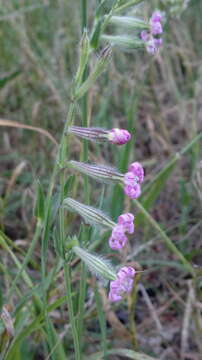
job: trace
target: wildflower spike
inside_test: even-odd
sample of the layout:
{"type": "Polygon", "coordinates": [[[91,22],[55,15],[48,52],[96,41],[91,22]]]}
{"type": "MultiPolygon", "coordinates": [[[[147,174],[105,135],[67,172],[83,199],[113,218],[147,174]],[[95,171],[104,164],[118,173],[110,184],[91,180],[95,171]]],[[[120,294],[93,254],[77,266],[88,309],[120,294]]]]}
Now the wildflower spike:
{"type": "Polygon", "coordinates": [[[163,18],[163,14],[158,10],[156,10],[152,15],[149,22],[150,28],[149,30],[144,30],[142,31],[140,36],[143,41],[144,41],[147,52],[153,55],[154,55],[162,44],[163,42],[161,37],[159,37],[163,32],[162,22],[163,18]]]}

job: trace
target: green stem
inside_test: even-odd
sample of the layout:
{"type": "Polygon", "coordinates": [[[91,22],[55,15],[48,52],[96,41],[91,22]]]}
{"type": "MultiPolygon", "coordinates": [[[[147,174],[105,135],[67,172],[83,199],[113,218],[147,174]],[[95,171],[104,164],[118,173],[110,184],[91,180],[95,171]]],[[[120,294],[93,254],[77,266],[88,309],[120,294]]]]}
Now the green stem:
{"type": "Polygon", "coordinates": [[[81,27],[82,33],[85,28],[86,28],[87,24],[87,0],[81,0],[81,27]]]}
{"type": "MultiPolygon", "coordinates": [[[[81,275],[79,287],[79,293],[78,316],[78,320],[77,325],[79,337],[79,341],[80,351],[82,351],[82,343],[83,323],[84,315],[85,311],[84,310],[86,290],[87,276],[87,271],[86,267],[83,262],[81,265],[81,275]]],[[[85,128],[89,126],[88,121],[88,96],[87,94],[82,97],[82,124],[85,128]]],[[[81,0],[81,30],[82,33],[87,26],[87,0],[81,0]]],[[[86,175],[84,178],[84,196],[86,204],[89,204],[89,185],[88,178],[86,175]]],[[[82,161],[86,162],[88,159],[88,143],[85,139],[83,141],[82,161]]],[[[85,82],[87,75],[87,68],[86,68],[83,75],[82,82],[85,82]]]]}
{"type": "Polygon", "coordinates": [[[36,228],[35,233],[29,248],[27,253],[25,257],[22,265],[15,278],[12,282],[12,285],[9,291],[8,295],[8,299],[7,301],[9,302],[17,283],[23,272],[26,266],[30,260],[37,243],[38,240],[41,233],[42,227],[41,220],[38,220],[36,226],[36,228]]]}
{"type": "Polygon", "coordinates": [[[129,322],[130,326],[131,342],[133,345],[136,350],[138,347],[137,333],[135,319],[135,313],[137,300],[138,288],[138,284],[140,280],[140,274],[135,275],[135,279],[132,293],[130,297],[129,298],[128,306],[129,312],[129,322]]]}
{"type": "Polygon", "coordinates": [[[134,203],[143,214],[148,221],[160,234],[165,243],[169,250],[171,250],[179,259],[187,270],[187,271],[191,273],[194,278],[195,276],[195,272],[193,268],[189,262],[188,262],[184,256],[177,248],[163,230],[147,211],[141,204],[139,201],[135,200],[133,200],[134,203]]]}
{"type": "Polygon", "coordinates": [[[69,264],[64,263],[64,273],[66,288],[66,297],[68,309],[69,316],[72,329],[73,340],[74,342],[75,356],[75,360],[81,360],[81,356],[80,349],[79,340],[77,331],[75,318],[74,315],[72,299],[71,283],[70,270],[69,264]]]}

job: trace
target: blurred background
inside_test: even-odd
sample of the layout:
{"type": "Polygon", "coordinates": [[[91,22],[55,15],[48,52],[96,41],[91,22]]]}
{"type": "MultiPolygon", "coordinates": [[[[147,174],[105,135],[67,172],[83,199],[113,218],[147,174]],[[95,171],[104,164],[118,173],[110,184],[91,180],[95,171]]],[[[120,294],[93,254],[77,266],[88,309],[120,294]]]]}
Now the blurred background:
{"type": "MultiPolygon", "coordinates": [[[[135,318],[136,330],[140,351],[161,360],[202,360],[202,298],[201,263],[202,259],[201,194],[202,178],[201,142],[192,142],[202,128],[202,4],[201,0],[183,1],[155,1],[145,1],[138,10],[147,20],[155,8],[165,11],[166,19],[163,48],[157,56],[152,57],[144,51],[125,52],[118,48],[113,48],[113,55],[108,68],[88,93],[88,117],[90,125],[108,128],[119,127],[130,129],[134,136],[130,144],[118,149],[110,145],[89,144],[89,161],[115,166],[124,172],[129,162],[138,161],[143,164],[146,172],[145,190],[141,199],[143,205],[200,275],[194,283],[173,254],[166,247],[158,231],[142,216],[137,216],[137,228],[135,237],[131,239],[131,249],[128,261],[135,262],[146,271],[142,274],[135,309],[131,309],[126,302],[113,306],[110,312],[106,310],[107,328],[107,341],[109,346],[133,348],[128,328],[131,316],[135,318]]],[[[37,1],[31,0],[0,0],[0,155],[0,234],[21,262],[35,231],[35,219],[33,213],[36,180],[40,179],[43,189],[47,189],[70,100],[70,91],[77,64],[80,38],[80,6],[76,1],[56,0],[37,1]]],[[[98,206],[101,193],[103,197],[103,207],[115,220],[123,209],[136,213],[136,207],[124,197],[118,186],[103,186],[91,181],[91,205],[98,206]]],[[[85,336],[85,355],[100,350],[99,339],[100,331],[91,288],[94,281],[89,274],[88,283],[89,287],[86,303],[85,336]]],[[[19,345],[19,354],[14,359],[47,359],[42,344],[43,335],[35,329],[29,337],[24,337],[19,345]]],[[[71,355],[71,335],[68,330],[64,303],[50,314],[65,350],[71,355]]],[[[5,297],[16,269],[8,250],[0,242],[1,262],[1,286],[5,297]]],[[[27,267],[34,284],[40,279],[40,243],[35,250],[33,262],[27,267]]],[[[50,302],[65,293],[58,273],[50,290],[50,302]]],[[[71,158],[79,160],[83,142],[72,136],[70,146],[71,158]]],[[[106,240],[107,234],[95,234],[99,251],[111,257],[106,240]]],[[[88,25],[90,30],[98,2],[90,0],[88,4],[88,25]]],[[[77,174],[77,187],[73,189],[77,199],[83,200],[83,179],[77,174]]],[[[71,217],[71,234],[79,231],[80,217],[71,217]]],[[[51,242],[49,250],[49,268],[55,262],[55,253],[51,242]]],[[[81,125],[82,111],[78,105],[75,125],[81,125]]],[[[19,297],[15,294],[10,311],[19,303],[19,297]]],[[[101,285],[102,302],[106,297],[106,289],[101,285]]],[[[109,27],[106,31],[120,33],[120,29],[109,27]]],[[[27,290],[25,284],[20,284],[22,292],[27,290]]],[[[109,359],[120,359],[119,355],[112,355],[109,359]]],[[[23,312],[27,311],[31,305],[27,303],[23,312]]],[[[79,277],[79,270],[75,274],[75,282],[79,277]]],[[[26,324],[31,320],[27,317],[26,324]]]]}

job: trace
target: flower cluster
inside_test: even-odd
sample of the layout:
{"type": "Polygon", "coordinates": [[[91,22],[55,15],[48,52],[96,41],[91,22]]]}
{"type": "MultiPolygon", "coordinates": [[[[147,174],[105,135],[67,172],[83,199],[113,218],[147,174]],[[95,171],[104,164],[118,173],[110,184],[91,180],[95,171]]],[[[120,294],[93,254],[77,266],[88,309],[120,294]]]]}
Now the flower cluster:
{"type": "Polygon", "coordinates": [[[110,283],[109,300],[112,302],[116,302],[121,300],[123,296],[123,295],[128,294],[132,291],[135,273],[135,269],[131,267],[123,267],[118,271],[116,280],[111,281],[110,283]]]}
{"type": "Polygon", "coordinates": [[[108,166],[89,164],[72,160],[67,164],[75,169],[76,169],[82,173],[91,177],[99,181],[108,183],[109,182],[118,182],[124,184],[124,191],[126,195],[133,199],[138,198],[141,193],[141,188],[140,184],[144,181],[144,170],[142,166],[139,162],[135,162],[130,165],[126,174],[119,173],[117,170],[108,166]]]}
{"type": "Polygon", "coordinates": [[[112,231],[111,237],[109,239],[109,246],[114,250],[118,250],[122,249],[125,245],[128,239],[125,233],[132,234],[134,231],[134,215],[130,213],[126,213],[119,216],[117,224],[115,223],[107,216],[101,211],[97,209],[90,206],[85,205],[71,198],[66,198],[63,203],[63,206],[72,211],[75,211],[81,215],[88,224],[103,226],[110,228],[112,231]]]}
{"type": "Polygon", "coordinates": [[[163,17],[161,12],[157,10],[152,14],[152,15],[149,22],[150,26],[150,30],[143,30],[141,33],[141,39],[145,42],[146,48],[148,53],[152,54],[152,55],[156,53],[159,48],[160,47],[161,47],[163,41],[161,37],[160,36],[163,32],[162,21],[163,17]]]}
{"type": "Polygon", "coordinates": [[[111,237],[109,239],[109,246],[114,250],[119,250],[123,248],[125,246],[128,239],[125,233],[132,234],[134,231],[134,215],[130,213],[127,213],[123,214],[118,217],[118,221],[117,225],[115,225],[112,231],[111,237]]]}
{"type": "Polygon", "coordinates": [[[124,191],[126,195],[133,199],[135,199],[139,197],[141,193],[141,188],[140,184],[143,182],[144,178],[144,170],[141,164],[137,162],[134,162],[129,166],[128,171],[125,175],[124,178],[124,191]]]}
{"type": "MultiPolygon", "coordinates": [[[[128,294],[132,291],[135,273],[135,268],[124,266],[116,273],[110,263],[100,255],[90,253],[89,251],[80,247],[78,240],[75,236],[71,241],[71,245],[66,249],[72,249],[86,264],[92,272],[105,278],[111,281],[110,284],[109,299],[112,303],[121,300],[124,294],[128,294]]],[[[118,217],[117,224],[113,221],[100,210],[90,206],[81,203],[67,196],[63,201],[63,206],[71,211],[75,211],[83,217],[86,223],[94,226],[99,225],[110,228],[112,232],[108,242],[111,249],[120,251],[127,243],[129,235],[134,233],[134,215],[131,213],[123,213],[118,217]]],[[[141,185],[144,179],[144,171],[142,166],[139,162],[134,162],[129,165],[127,174],[123,174],[111,167],[103,165],[92,164],[71,160],[66,165],[101,182],[113,182],[120,183],[124,187],[124,191],[126,195],[133,199],[139,198],[141,191],[141,185]]],[[[72,134],[89,141],[106,142],[116,145],[125,145],[131,138],[131,134],[125,129],[114,128],[109,130],[93,127],[85,127],[73,126],[72,124],[65,130],[67,134],[72,134]]],[[[103,71],[106,61],[106,55],[100,59],[96,68],[80,87],[76,88],[74,96],[74,100],[78,100],[88,91],[92,79],[96,78],[103,71]]],[[[161,20],[161,14],[157,12],[152,15],[150,22],[151,31],[146,31],[148,36],[153,38],[162,33],[161,20]]],[[[143,21],[136,19],[122,19],[115,17],[114,21],[121,21],[123,25],[127,23],[129,26],[145,30],[150,26],[143,21]]],[[[78,83],[81,81],[84,66],[77,72],[76,79],[78,83]]],[[[144,46],[143,42],[139,38],[137,45],[144,46]]]]}
{"type": "Polygon", "coordinates": [[[97,276],[101,276],[106,279],[110,280],[110,284],[109,299],[112,302],[116,302],[122,299],[124,295],[128,294],[132,291],[135,273],[136,273],[134,268],[129,266],[124,266],[116,273],[108,260],[105,259],[101,256],[93,254],[83,249],[76,245],[73,246],[73,250],[88,267],[91,272],[97,276]]]}

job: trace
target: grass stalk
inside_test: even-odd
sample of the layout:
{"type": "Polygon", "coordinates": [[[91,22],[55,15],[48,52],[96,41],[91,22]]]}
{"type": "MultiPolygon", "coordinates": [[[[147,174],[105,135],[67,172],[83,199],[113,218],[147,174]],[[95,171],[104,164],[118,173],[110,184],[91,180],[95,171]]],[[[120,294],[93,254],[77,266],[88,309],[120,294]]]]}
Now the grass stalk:
{"type": "Polygon", "coordinates": [[[35,233],[29,248],[27,253],[21,266],[15,278],[12,282],[12,285],[9,291],[8,296],[8,303],[12,296],[18,281],[22,274],[26,266],[30,260],[37,243],[41,233],[42,227],[42,225],[41,220],[38,220],[36,226],[36,228],[35,233]]]}
{"type": "Polygon", "coordinates": [[[147,211],[141,204],[138,200],[133,200],[133,202],[145,217],[148,221],[158,233],[160,233],[161,236],[169,250],[173,252],[178,258],[182,263],[188,272],[192,274],[193,277],[195,277],[195,272],[193,268],[189,262],[188,262],[184,256],[177,248],[173,243],[171,239],[170,239],[159,225],[147,211]]]}
{"type": "Polygon", "coordinates": [[[68,309],[69,316],[71,325],[73,338],[74,344],[75,356],[75,360],[81,360],[81,356],[80,347],[77,329],[76,326],[76,322],[75,320],[73,307],[72,298],[71,283],[70,268],[69,264],[65,264],[64,262],[64,273],[66,289],[66,297],[68,309]]]}
{"type": "MultiPolygon", "coordinates": [[[[79,292],[78,315],[77,329],[78,327],[79,341],[80,351],[82,351],[82,344],[83,324],[85,309],[85,297],[86,293],[87,275],[87,271],[86,266],[82,261],[81,266],[81,275],[79,287],[79,292]]],[[[85,94],[82,99],[82,125],[85,127],[89,126],[88,121],[88,96],[89,95],[85,94]]],[[[87,0],[81,0],[81,28],[82,34],[87,26],[87,0]]],[[[88,178],[86,175],[84,178],[84,196],[86,204],[89,204],[89,183],[88,178]]],[[[82,157],[82,161],[86,162],[88,159],[88,143],[84,138],[83,142],[82,157]]],[[[85,68],[82,80],[84,82],[87,77],[87,68],[85,68]]]]}

